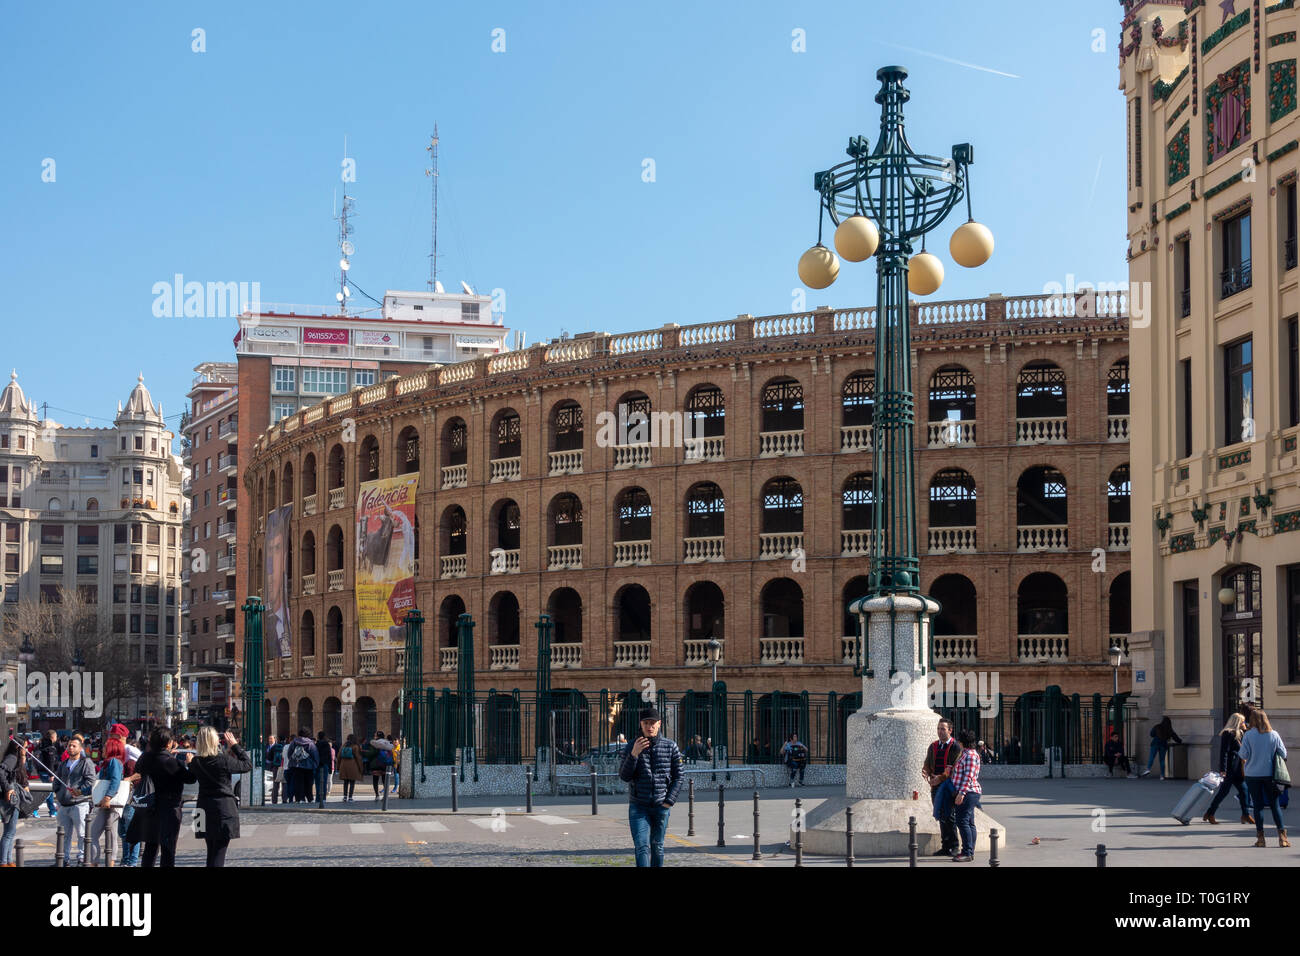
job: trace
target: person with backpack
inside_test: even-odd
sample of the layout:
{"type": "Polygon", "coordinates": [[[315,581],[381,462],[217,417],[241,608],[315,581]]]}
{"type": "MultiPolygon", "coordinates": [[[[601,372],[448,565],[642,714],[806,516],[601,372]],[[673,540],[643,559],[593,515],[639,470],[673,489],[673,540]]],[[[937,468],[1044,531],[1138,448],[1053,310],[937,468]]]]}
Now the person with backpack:
{"type": "Polygon", "coordinates": [[[293,776],[293,802],[310,802],[312,797],[313,779],[320,761],[316,747],[310,735],[310,731],[304,727],[299,730],[298,736],[292,739],[286,746],[288,757],[288,767],[293,776]]]}
{"type": "Polygon", "coordinates": [[[0,819],[3,823],[3,835],[0,839],[0,867],[14,867],[14,846],[19,820],[23,813],[22,808],[24,804],[34,808],[36,804],[28,788],[25,748],[11,737],[0,761],[0,790],[3,798],[0,802],[0,819]]]}
{"type": "Polygon", "coordinates": [[[54,786],[58,791],[58,822],[64,829],[64,855],[65,865],[72,866],[72,846],[75,837],[79,852],[76,865],[82,865],[86,853],[85,838],[85,824],[90,810],[87,798],[91,795],[96,779],[94,765],[82,751],[83,739],[80,734],[74,734],[67,744],[66,757],[59,765],[54,786]]]}
{"type": "Polygon", "coordinates": [[[782,751],[786,765],[789,770],[791,788],[795,787],[795,777],[797,772],[799,786],[804,786],[804,773],[809,757],[808,747],[798,740],[797,734],[791,733],[782,751]]]}
{"type": "Polygon", "coordinates": [[[333,757],[334,749],[327,733],[323,730],[319,733],[316,743],[318,758],[318,764],[315,774],[316,797],[318,808],[323,808],[327,795],[334,765],[333,757]]]}
{"type": "Polygon", "coordinates": [[[368,743],[372,754],[369,760],[369,764],[372,776],[372,783],[376,801],[381,799],[381,788],[387,787],[387,773],[393,765],[393,745],[380,731],[376,731],[374,738],[368,743]]]}
{"type": "MultiPolygon", "coordinates": [[[[1279,847],[1290,847],[1280,804],[1278,763],[1284,775],[1287,751],[1280,735],[1272,728],[1267,715],[1262,709],[1255,708],[1250,715],[1250,729],[1242,736],[1239,753],[1243,768],[1243,776],[1254,810],[1257,839],[1254,847],[1265,847],[1263,808],[1268,805],[1278,831],[1279,847]]],[[[1289,787],[1289,773],[1281,786],[1289,787]]]]}
{"type": "Polygon", "coordinates": [[[361,780],[365,772],[365,767],[362,756],[362,749],[358,745],[354,734],[349,734],[344,745],[340,749],[338,759],[338,772],[343,785],[343,802],[355,802],[355,787],[357,782],[361,780]]]}

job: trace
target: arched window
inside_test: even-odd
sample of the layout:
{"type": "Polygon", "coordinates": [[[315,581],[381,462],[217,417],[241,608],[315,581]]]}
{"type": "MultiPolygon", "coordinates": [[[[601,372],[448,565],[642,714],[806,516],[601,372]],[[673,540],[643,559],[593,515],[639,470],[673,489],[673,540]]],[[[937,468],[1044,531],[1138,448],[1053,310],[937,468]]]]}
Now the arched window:
{"type": "MultiPolygon", "coordinates": [[[[856,640],[860,630],[860,616],[850,610],[851,605],[858,600],[872,593],[870,581],[866,576],[859,576],[850,580],[842,589],[842,607],[843,611],[842,636],[856,640]]],[[[842,648],[843,654],[843,663],[854,663],[856,659],[854,653],[854,645],[850,643],[842,648]]]]}
{"type": "Polygon", "coordinates": [[[458,505],[452,505],[444,513],[444,530],[443,555],[467,555],[467,519],[464,510],[458,505]]]}
{"type": "Polygon", "coordinates": [[[711,482],[703,482],[692,486],[688,492],[686,501],[687,523],[687,539],[725,536],[725,501],[723,493],[719,486],[711,482]]]}
{"type": "Polygon", "coordinates": [[[686,406],[688,422],[687,431],[690,436],[696,438],[723,437],[725,433],[725,399],[721,388],[711,384],[696,386],[688,395],[686,406]]]}
{"type": "Polygon", "coordinates": [[[565,587],[558,589],[552,593],[548,601],[547,609],[554,623],[553,644],[581,644],[583,635],[582,602],[580,597],[574,589],[565,587]]]}
{"type": "Polygon", "coordinates": [[[551,415],[552,436],[551,451],[581,451],[583,446],[583,408],[577,401],[565,400],[556,405],[551,415]]]}
{"type": "Polygon", "coordinates": [[[1128,416],[1130,412],[1130,394],[1129,361],[1126,357],[1117,361],[1108,369],[1107,378],[1107,416],[1128,416]]]}
{"type": "Polygon", "coordinates": [[[47,509],[52,512],[58,512],[62,510],[62,505],[60,497],[51,497],[48,501],[47,509]]]}
{"type": "Polygon", "coordinates": [[[267,512],[268,515],[276,509],[277,505],[277,494],[278,486],[276,473],[273,468],[269,473],[266,488],[267,496],[266,500],[267,512]]]}
{"type": "MultiPolygon", "coordinates": [[[[1065,418],[1067,414],[1066,373],[1051,361],[1035,361],[1027,364],[1019,373],[1017,381],[1016,404],[1017,419],[1065,418]]],[[[1044,437],[1064,439],[1064,434],[1057,435],[1053,433],[1044,437]]]]}
{"type": "Polygon", "coordinates": [[[1112,524],[1129,524],[1131,517],[1131,510],[1130,506],[1131,492],[1130,470],[1128,464],[1124,463],[1112,471],[1108,479],[1107,491],[1108,497],[1108,521],[1112,524]]]}
{"type": "Polygon", "coordinates": [[[650,498],[647,492],[639,486],[623,490],[615,500],[615,540],[621,542],[642,542],[651,540],[651,523],[652,511],[650,498]]]}
{"type": "Polygon", "coordinates": [[[697,581],[687,590],[685,604],[687,632],[687,640],[706,641],[712,638],[721,641],[725,640],[725,604],[722,589],[713,581],[697,581]]]}
{"type": "Polygon", "coordinates": [[[380,467],[379,444],[378,439],[372,435],[367,435],[361,443],[359,450],[358,466],[359,480],[363,482],[377,480],[380,476],[380,467]]]}
{"type": "MultiPolygon", "coordinates": [[[[91,512],[97,512],[99,509],[99,504],[97,499],[92,497],[86,500],[86,511],[91,512]]],[[[171,509],[175,512],[176,507],[174,502],[171,509]]]]}
{"type": "Polygon", "coordinates": [[[1109,633],[1113,641],[1121,638],[1125,643],[1131,630],[1131,572],[1125,571],[1115,576],[1109,588],[1109,633]]]}
{"type": "Polygon", "coordinates": [[[300,632],[301,638],[301,653],[304,658],[314,657],[316,653],[315,638],[315,626],[314,615],[311,610],[305,610],[302,615],[300,632]]]}
{"type": "Polygon", "coordinates": [[[316,546],[314,534],[310,529],[303,534],[301,552],[302,574],[306,576],[316,574],[316,546]]]}
{"type": "Polygon", "coordinates": [[[976,524],[976,486],[973,478],[965,469],[954,468],[941,470],[932,479],[929,491],[929,520],[931,528],[972,527],[976,524]]]}
{"type": "Polygon", "coordinates": [[[1057,575],[1045,572],[1029,574],[1018,587],[1018,635],[1068,635],[1068,593],[1064,581],[1057,575]]]}
{"type": "MultiPolygon", "coordinates": [[[[489,604],[489,612],[488,625],[490,646],[518,646],[520,642],[520,607],[517,599],[512,592],[502,591],[493,596],[489,604]]],[[[491,665],[495,670],[511,666],[510,660],[503,658],[499,663],[494,656],[491,665]]],[[[513,657],[513,667],[518,668],[518,654],[513,657]]]]}
{"type": "Polygon", "coordinates": [[[458,639],[457,624],[460,616],[466,613],[466,607],[463,599],[457,595],[450,595],[441,602],[439,613],[439,627],[440,647],[447,648],[458,648],[458,639]]]}
{"type": "Polygon", "coordinates": [[[761,591],[760,600],[763,625],[763,638],[802,638],[804,634],[804,613],[802,588],[789,578],[780,578],[767,583],[761,591]]]}
{"type": "Polygon", "coordinates": [[[493,437],[491,459],[496,460],[521,457],[521,419],[517,412],[509,407],[496,413],[493,424],[493,437]]]}
{"type": "Polygon", "coordinates": [[[342,654],[344,641],[344,624],[342,612],[337,606],[332,606],[327,613],[327,654],[342,654]]]}
{"type": "Polygon", "coordinates": [[[447,422],[443,429],[442,454],[443,467],[462,465],[467,463],[467,427],[462,418],[454,417],[447,422]]]}
{"type": "Polygon", "coordinates": [[[1068,501],[1066,479],[1056,468],[1049,466],[1037,466],[1025,470],[1020,476],[1017,486],[1017,522],[1019,526],[1064,526],[1068,524],[1068,501]]]}
{"type": "Polygon", "coordinates": [[[764,385],[761,395],[761,431],[765,433],[799,431],[804,429],[804,405],[802,385],[796,379],[786,377],[777,379],[764,385]]]}
{"type": "Polygon", "coordinates": [[[399,472],[403,474],[418,473],[420,466],[419,432],[415,426],[407,426],[398,434],[397,450],[399,461],[399,472]]]}
{"type": "Polygon", "coordinates": [[[615,414],[619,425],[616,431],[616,444],[621,445],[643,445],[651,442],[651,399],[641,391],[632,391],[621,396],[616,404],[615,414]]]}
{"type": "Polygon", "coordinates": [[[976,418],[976,391],[974,377],[967,369],[959,365],[945,365],[934,372],[929,383],[928,443],[930,447],[947,447],[975,443],[974,423],[976,418]]]}
{"type": "Polygon", "coordinates": [[[303,460],[302,493],[305,498],[313,496],[317,493],[317,463],[314,453],[308,453],[303,460]]]}
{"type": "Polygon", "coordinates": [[[870,371],[861,371],[852,374],[845,379],[842,391],[841,452],[859,452],[872,450],[871,438],[874,413],[874,373],[870,371]]]}
{"type": "Polygon", "coordinates": [[[343,534],[340,525],[332,525],[328,533],[326,547],[327,571],[335,571],[342,570],[344,566],[344,551],[343,534]]]}
{"type": "Polygon", "coordinates": [[[327,474],[329,490],[343,488],[345,484],[345,457],[343,447],[336,444],[331,449],[329,454],[327,474]]]}
{"type": "Polygon", "coordinates": [[[929,589],[929,593],[941,606],[940,613],[934,618],[933,633],[937,638],[957,635],[974,637],[978,633],[977,618],[977,596],[974,584],[962,574],[945,574],[936,579],[929,589]]]}
{"type": "Polygon", "coordinates": [[[283,504],[287,505],[293,503],[295,499],[294,488],[294,475],[292,463],[286,463],[284,467],[281,482],[281,492],[280,499],[283,504]]]}
{"type": "Polygon", "coordinates": [[[651,638],[651,604],[649,594],[643,586],[633,584],[624,587],[616,594],[614,603],[616,619],[616,641],[621,642],[649,642],[651,638]]]}
{"type": "Polygon", "coordinates": [[[520,533],[521,519],[520,510],[515,500],[505,499],[497,502],[493,509],[495,533],[493,547],[509,552],[520,550],[520,533]]]}
{"type": "Polygon", "coordinates": [[[551,503],[550,510],[552,543],[557,546],[566,546],[581,545],[583,541],[583,507],[577,496],[570,493],[563,493],[555,497],[551,503]]]}
{"type": "Polygon", "coordinates": [[[770,479],[763,487],[761,497],[762,508],[761,523],[761,533],[766,534],[801,534],[803,530],[803,499],[801,486],[792,478],[784,476],[770,479]]]}
{"type": "Polygon", "coordinates": [[[845,481],[842,491],[841,553],[846,556],[870,554],[875,515],[873,477],[870,473],[860,472],[852,475],[845,481]]]}

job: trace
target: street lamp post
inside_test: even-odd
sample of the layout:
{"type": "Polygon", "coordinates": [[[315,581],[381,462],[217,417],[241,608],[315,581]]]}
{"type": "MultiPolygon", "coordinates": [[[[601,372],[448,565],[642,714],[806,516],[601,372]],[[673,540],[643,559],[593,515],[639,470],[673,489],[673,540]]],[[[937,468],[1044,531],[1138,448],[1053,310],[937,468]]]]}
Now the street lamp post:
{"type": "Polygon", "coordinates": [[[707,655],[711,665],[712,678],[709,692],[710,736],[710,744],[709,748],[712,767],[716,770],[717,762],[717,748],[719,744],[717,731],[719,724],[715,711],[717,706],[718,698],[716,691],[718,681],[717,671],[723,648],[722,642],[711,636],[706,645],[707,655]]]}
{"type": "Polygon", "coordinates": [[[1110,648],[1109,653],[1109,662],[1113,670],[1113,698],[1118,698],[1118,673],[1124,659],[1124,654],[1122,649],[1118,643],[1113,643],[1110,648]]]}

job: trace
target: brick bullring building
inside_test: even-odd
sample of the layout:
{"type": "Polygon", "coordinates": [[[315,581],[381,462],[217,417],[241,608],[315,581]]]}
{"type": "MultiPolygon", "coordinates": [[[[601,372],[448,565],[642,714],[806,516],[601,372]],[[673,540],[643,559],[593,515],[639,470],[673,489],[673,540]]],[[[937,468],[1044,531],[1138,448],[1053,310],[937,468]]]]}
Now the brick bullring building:
{"type": "MultiPolygon", "coordinates": [[[[350,393],[289,416],[255,441],[243,478],[255,513],[247,593],[264,593],[265,517],[273,508],[292,505],[288,584],[293,656],[267,662],[272,732],[302,723],[338,732],[342,678],[357,678],[352,731],[395,728],[403,651],[360,649],[353,589],[358,485],[374,478],[418,472],[416,602],[425,615],[425,685],[456,685],[458,614],[473,615],[477,687],[532,688],[539,612],[553,617],[553,683],[585,690],[639,687],[646,676],[671,692],[709,687],[706,645],[714,637],[724,645],[718,676],[732,688],[853,692],[854,623],[844,608],[864,593],[871,533],[874,309],[822,310],[579,338],[425,370],[350,393]]],[[[1066,693],[1110,693],[1109,645],[1129,632],[1128,322],[1119,299],[1101,297],[1084,305],[1048,296],[995,297],[914,305],[914,380],[917,384],[918,524],[924,589],[944,605],[935,623],[936,658],[953,669],[997,672],[1004,695],[1060,685],[1066,693]]]]}

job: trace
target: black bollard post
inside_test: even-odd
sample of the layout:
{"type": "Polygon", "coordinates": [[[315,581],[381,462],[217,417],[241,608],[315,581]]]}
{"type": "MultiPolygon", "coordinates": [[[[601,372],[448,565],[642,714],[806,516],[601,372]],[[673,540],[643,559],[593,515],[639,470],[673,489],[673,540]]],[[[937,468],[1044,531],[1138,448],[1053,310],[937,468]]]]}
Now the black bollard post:
{"type": "Polygon", "coordinates": [[[532,814],[533,810],[533,771],[530,767],[526,772],[526,813],[532,814]]]}
{"type": "Polygon", "coordinates": [[[795,798],[795,818],[796,822],[795,837],[795,867],[803,867],[803,840],[802,836],[804,825],[804,820],[801,805],[801,798],[795,798]]]}
{"type": "Polygon", "coordinates": [[[55,855],[55,867],[61,867],[65,866],[64,854],[65,836],[65,831],[61,823],[57,828],[56,832],[55,855]]]}
{"type": "Polygon", "coordinates": [[[854,863],[853,834],[853,828],[852,819],[853,815],[852,806],[846,806],[845,814],[846,822],[846,866],[853,867],[854,863]]]}
{"type": "Polygon", "coordinates": [[[990,844],[989,867],[1000,867],[1000,862],[998,856],[998,845],[1000,837],[1000,832],[996,827],[990,830],[990,844]]]}
{"type": "Polygon", "coordinates": [[[23,839],[20,838],[15,841],[14,851],[15,849],[15,867],[24,867],[25,844],[23,839]]]}
{"type": "Polygon", "coordinates": [[[758,790],[755,790],[753,795],[754,807],[753,815],[754,817],[754,830],[753,835],[754,847],[752,860],[761,860],[762,856],[760,838],[760,795],[758,790]]]}
{"type": "Polygon", "coordinates": [[[1107,853],[1105,844],[1098,844],[1095,852],[1097,863],[1097,867],[1102,868],[1106,868],[1106,859],[1107,853]]]}
{"type": "Polygon", "coordinates": [[[95,866],[92,851],[91,833],[95,808],[91,807],[91,812],[87,815],[81,848],[82,864],[83,867],[91,867],[95,866]]]}
{"type": "Polygon", "coordinates": [[[688,832],[687,836],[695,836],[695,827],[694,823],[695,817],[695,786],[693,778],[688,781],[688,832]]]}
{"type": "MultiPolygon", "coordinates": [[[[386,811],[387,807],[389,786],[387,782],[387,767],[383,767],[381,776],[382,796],[381,810],[386,811]]],[[[321,806],[323,809],[323,797],[321,806]]]]}
{"type": "Polygon", "coordinates": [[[717,847],[725,847],[725,784],[719,783],[719,790],[718,815],[718,834],[717,847]]]}
{"type": "Polygon", "coordinates": [[[453,765],[451,780],[451,808],[452,812],[458,812],[458,779],[456,769],[453,765]]]}
{"type": "Polygon", "coordinates": [[[105,827],[105,866],[110,868],[115,866],[116,841],[116,827],[113,823],[105,827]]]}
{"type": "Polygon", "coordinates": [[[909,859],[909,867],[916,867],[918,846],[917,841],[917,823],[915,815],[909,818],[909,843],[908,847],[909,859]]]}
{"type": "Polygon", "coordinates": [[[592,815],[598,815],[598,780],[596,771],[593,767],[590,774],[591,798],[591,811],[592,815]]]}

